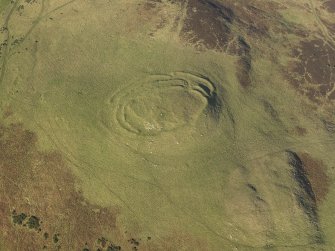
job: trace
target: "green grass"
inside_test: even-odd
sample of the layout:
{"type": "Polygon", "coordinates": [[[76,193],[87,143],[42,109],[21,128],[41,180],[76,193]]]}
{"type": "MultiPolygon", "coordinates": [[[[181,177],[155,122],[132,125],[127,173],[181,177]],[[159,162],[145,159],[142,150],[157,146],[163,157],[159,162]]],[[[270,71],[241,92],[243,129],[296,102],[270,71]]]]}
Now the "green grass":
{"type": "Polygon", "coordinates": [[[10,2],[10,0],[1,0],[0,5],[0,13],[2,13],[8,5],[10,2]]]}
{"type": "MultiPolygon", "coordinates": [[[[311,230],[300,210],[288,213],[286,209],[294,203],[285,190],[277,187],[273,179],[289,187],[296,186],[285,169],[279,178],[272,173],[287,165],[281,153],[287,149],[308,151],[323,159],[330,165],[335,159],[327,154],[332,152],[333,143],[323,144],[330,136],[324,132],[309,134],[304,138],[290,134],[288,129],[300,124],[312,130],[319,130],[318,117],[306,117],[295,92],[288,88],[276,65],[268,58],[255,57],[253,64],[253,79],[259,85],[248,91],[241,88],[235,76],[235,63],[237,58],[213,52],[200,53],[191,48],[166,40],[155,40],[139,34],[124,34],[122,23],[127,17],[114,16],[105,11],[106,6],[91,6],[87,3],[76,3],[73,7],[80,10],[76,17],[60,17],[53,22],[47,19],[41,22],[24,42],[14,50],[22,53],[10,55],[5,77],[1,87],[1,99],[3,104],[10,104],[16,112],[13,120],[20,121],[27,127],[38,134],[41,150],[60,150],[80,181],[80,188],[90,202],[103,206],[119,206],[121,213],[119,224],[129,231],[139,231],[143,236],[149,235],[157,239],[164,238],[177,230],[207,241],[211,250],[220,250],[224,247],[231,251],[235,245],[242,251],[265,245],[267,241],[263,231],[272,232],[274,246],[308,244],[308,236],[302,234],[311,230]],[[205,75],[222,90],[225,111],[215,126],[206,124],[206,117],[199,118],[201,126],[161,136],[138,137],[112,127],[104,126],[104,121],[111,119],[108,113],[110,97],[129,85],[138,85],[149,75],[166,74],[183,71],[205,75]],[[270,205],[261,205],[266,212],[262,215],[249,215],[254,206],[251,192],[245,187],[248,182],[254,182],[270,205]],[[278,112],[280,121],[274,121],[264,108],[262,103],[265,99],[272,103],[278,112]],[[233,114],[235,123],[231,126],[228,113],[233,114]],[[39,43],[35,49],[35,39],[39,43]]],[[[330,199],[325,202],[320,211],[322,222],[329,246],[334,242],[334,230],[331,209],[334,202],[330,199]]],[[[335,188],[331,187],[329,197],[334,196],[335,188]]],[[[189,250],[186,242],[185,246],[177,250],[189,250]]],[[[308,250],[307,245],[299,250],[308,250]]],[[[13,21],[14,35],[16,25],[13,21]]]]}

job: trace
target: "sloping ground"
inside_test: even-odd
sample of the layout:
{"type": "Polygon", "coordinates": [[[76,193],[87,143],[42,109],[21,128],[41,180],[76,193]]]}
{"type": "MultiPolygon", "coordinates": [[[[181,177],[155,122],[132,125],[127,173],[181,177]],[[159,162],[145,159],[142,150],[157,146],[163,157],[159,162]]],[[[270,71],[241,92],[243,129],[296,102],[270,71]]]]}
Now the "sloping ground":
{"type": "Polygon", "coordinates": [[[93,247],[105,232],[116,236],[120,234],[116,224],[117,209],[99,207],[86,202],[81,193],[76,188],[73,176],[60,155],[55,152],[47,153],[39,152],[36,147],[36,135],[29,131],[23,129],[21,124],[12,124],[6,127],[2,126],[0,135],[1,163],[1,199],[1,225],[2,235],[6,240],[6,250],[28,250],[57,249],[61,250],[63,245],[68,250],[81,250],[86,247],[93,247]]]}
{"type": "Polygon", "coordinates": [[[335,170],[335,53],[335,22],[333,1],[301,0],[295,1],[165,0],[115,0],[111,1],[15,0],[1,3],[0,88],[1,118],[0,123],[0,250],[77,250],[81,251],[152,250],[207,250],[211,251],[232,250],[333,250],[335,243],[335,188],[334,184],[335,170]]]}

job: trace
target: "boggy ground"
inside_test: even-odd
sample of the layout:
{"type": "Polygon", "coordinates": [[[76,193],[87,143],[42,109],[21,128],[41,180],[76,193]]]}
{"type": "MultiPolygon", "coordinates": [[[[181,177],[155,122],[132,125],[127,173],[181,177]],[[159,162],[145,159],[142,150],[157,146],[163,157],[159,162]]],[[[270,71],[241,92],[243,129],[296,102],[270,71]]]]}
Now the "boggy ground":
{"type": "Polygon", "coordinates": [[[210,250],[332,250],[335,244],[334,197],[335,158],[333,152],[335,142],[334,93],[334,23],[332,1],[270,1],[190,0],[186,1],[164,0],[87,1],[17,0],[0,4],[2,22],[1,35],[0,107],[3,115],[0,123],[0,226],[0,250],[109,250],[210,250]]]}

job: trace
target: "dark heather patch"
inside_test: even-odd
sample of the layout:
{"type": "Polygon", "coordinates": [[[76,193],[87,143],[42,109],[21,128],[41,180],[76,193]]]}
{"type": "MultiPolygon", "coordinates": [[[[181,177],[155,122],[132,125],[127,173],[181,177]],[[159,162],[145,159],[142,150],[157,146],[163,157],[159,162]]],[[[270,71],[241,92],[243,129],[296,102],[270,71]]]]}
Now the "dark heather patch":
{"type": "Polygon", "coordinates": [[[239,36],[237,40],[238,42],[237,50],[235,54],[241,56],[249,56],[250,54],[250,50],[251,50],[250,46],[242,36],[239,36]]]}
{"type": "Polygon", "coordinates": [[[239,57],[239,58],[236,64],[237,76],[238,79],[242,87],[247,87],[252,84],[251,83],[251,79],[250,74],[252,67],[251,53],[251,49],[250,45],[246,42],[245,38],[241,36],[237,36],[229,45],[226,52],[231,55],[235,55],[239,57]]]}
{"type": "Polygon", "coordinates": [[[328,30],[329,34],[334,36],[335,34],[335,22],[333,22],[327,19],[320,17],[323,24],[328,30]]]}
{"type": "Polygon", "coordinates": [[[252,37],[256,37],[260,38],[269,37],[269,28],[267,23],[266,22],[267,18],[264,16],[266,12],[252,5],[246,5],[245,9],[239,19],[240,26],[244,26],[244,29],[246,29],[247,34],[252,37]]]}
{"type": "Polygon", "coordinates": [[[335,50],[322,40],[318,39],[315,39],[311,41],[303,41],[300,43],[300,47],[293,50],[292,55],[298,59],[298,63],[296,60],[292,66],[292,72],[293,72],[289,78],[292,85],[300,92],[305,95],[314,102],[319,102],[324,99],[335,100],[335,92],[334,88],[335,80],[335,50]]]}
{"type": "Polygon", "coordinates": [[[274,108],[271,103],[265,100],[263,100],[263,104],[265,112],[270,115],[273,120],[277,121],[281,120],[279,119],[279,115],[278,113],[274,108]]]}
{"type": "Polygon", "coordinates": [[[192,0],[188,2],[187,9],[187,17],[184,23],[181,34],[182,38],[188,43],[191,44],[200,50],[205,49],[215,50],[221,52],[225,52],[231,55],[239,56],[236,64],[237,68],[237,77],[242,87],[247,87],[252,84],[250,74],[252,66],[251,53],[251,48],[244,37],[230,31],[236,17],[232,9],[223,5],[223,4],[216,1],[204,0],[192,0]]]}
{"type": "Polygon", "coordinates": [[[329,178],[326,173],[326,169],[324,163],[320,160],[315,159],[310,156],[309,154],[305,153],[299,153],[299,156],[302,162],[304,170],[310,182],[312,188],[315,195],[315,198],[317,203],[321,203],[324,199],[328,193],[330,182],[329,178]]]}
{"type": "Polygon", "coordinates": [[[189,0],[187,6],[187,17],[185,21],[184,33],[190,33],[195,35],[186,34],[189,41],[200,43],[202,42],[205,48],[218,49],[226,48],[228,42],[242,34],[253,40],[263,40],[270,37],[272,32],[279,33],[277,32],[286,33],[295,29],[279,21],[283,18],[275,11],[284,8],[280,5],[269,1],[259,3],[252,1],[249,3],[240,2],[229,0],[224,1],[210,0],[189,0]],[[237,34],[238,30],[242,33],[237,34]]]}
{"type": "Polygon", "coordinates": [[[314,202],[316,201],[314,192],[313,191],[311,184],[308,178],[302,162],[298,155],[294,152],[290,151],[288,151],[289,157],[289,163],[293,168],[293,175],[295,179],[298,183],[301,188],[305,191],[311,201],[314,202]]]}
{"type": "Polygon", "coordinates": [[[244,56],[240,58],[237,63],[237,77],[242,87],[245,87],[243,88],[250,86],[252,82],[251,79],[250,73],[252,65],[251,59],[250,56],[244,56]]]}
{"type": "Polygon", "coordinates": [[[20,250],[31,251],[42,250],[44,246],[49,247],[54,245],[55,238],[48,238],[48,233],[60,233],[62,246],[57,245],[58,250],[82,250],[83,244],[87,242],[87,248],[92,249],[102,233],[108,233],[121,245],[129,245],[126,238],[116,225],[116,218],[119,211],[115,208],[105,208],[90,204],[76,188],[75,179],[70,169],[64,161],[61,154],[56,152],[40,152],[37,148],[37,139],[34,133],[24,129],[21,124],[13,124],[6,126],[0,124],[0,183],[1,187],[0,194],[0,226],[1,232],[6,234],[0,236],[7,250],[20,250]]]}
{"type": "Polygon", "coordinates": [[[234,19],[234,14],[231,9],[214,0],[189,0],[187,6],[187,16],[182,29],[181,34],[182,38],[188,42],[196,46],[196,48],[200,49],[204,48],[222,51],[226,50],[228,42],[232,39],[230,26],[234,19]]]}
{"type": "Polygon", "coordinates": [[[304,212],[309,219],[311,226],[314,230],[312,235],[310,236],[311,240],[311,243],[320,244],[324,244],[324,235],[320,225],[318,211],[318,206],[327,194],[328,190],[329,180],[325,172],[325,167],[322,161],[312,158],[309,154],[305,153],[297,153],[287,149],[288,162],[291,168],[292,176],[296,182],[296,186],[292,190],[298,204],[304,212]]]}
{"type": "Polygon", "coordinates": [[[325,0],[324,5],[329,12],[331,13],[335,13],[335,1],[333,0],[329,0],[327,1],[326,2],[325,0]]]}
{"type": "Polygon", "coordinates": [[[273,51],[273,44],[268,41],[273,34],[284,34],[293,33],[303,37],[307,34],[299,28],[284,22],[282,17],[277,11],[284,8],[282,5],[269,1],[250,1],[247,3],[229,0],[224,1],[210,0],[188,0],[186,6],[186,16],[183,27],[180,34],[181,38],[186,44],[194,46],[197,50],[204,50],[208,49],[227,53],[230,55],[238,56],[237,63],[236,74],[241,86],[245,88],[252,85],[252,57],[251,48],[254,43],[258,49],[258,43],[265,43],[269,46],[267,52],[275,61],[277,51],[273,51]]]}
{"type": "Polygon", "coordinates": [[[323,242],[323,235],[320,229],[320,225],[319,220],[317,209],[316,196],[313,190],[312,185],[307,174],[306,170],[304,169],[304,165],[298,154],[292,151],[288,150],[287,152],[288,156],[288,162],[292,168],[292,174],[297,183],[299,188],[295,192],[295,196],[298,204],[309,218],[310,222],[315,229],[315,232],[313,236],[313,242],[319,243],[323,242]]]}
{"type": "MultiPolygon", "coordinates": [[[[97,250],[97,240],[104,234],[109,240],[106,251],[130,250],[133,246],[127,241],[132,237],[121,226],[117,225],[116,220],[120,210],[115,207],[100,207],[89,202],[77,188],[76,180],[70,168],[64,160],[62,154],[56,151],[48,152],[43,152],[38,149],[37,138],[36,134],[24,128],[22,124],[11,124],[7,126],[0,123],[0,216],[0,236],[3,246],[8,250],[22,250],[26,251],[47,250],[97,250]],[[27,226],[21,226],[13,223],[12,215],[19,214],[24,211],[28,217],[36,215],[43,220],[40,231],[30,231],[27,226]],[[53,243],[53,239],[43,233],[60,234],[62,246],[53,243]]],[[[176,250],[187,243],[193,247],[197,247],[202,250],[209,250],[206,240],[176,230],[171,237],[158,241],[147,241],[140,244],[140,250],[176,250]]]]}
{"type": "Polygon", "coordinates": [[[254,41],[264,41],[265,38],[270,38],[272,33],[287,33],[289,29],[293,27],[289,27],[281,22],[280,21],[282,18],[277,11],[283,8],[280,4],[277,4],[272,1],[265,1],[259,2],[253,1],[245,2],[229,1],[235,14],[235,23],[239,29],[243,31],[243,34],[247,35],[249,39],[251,39],[254,41]]]}

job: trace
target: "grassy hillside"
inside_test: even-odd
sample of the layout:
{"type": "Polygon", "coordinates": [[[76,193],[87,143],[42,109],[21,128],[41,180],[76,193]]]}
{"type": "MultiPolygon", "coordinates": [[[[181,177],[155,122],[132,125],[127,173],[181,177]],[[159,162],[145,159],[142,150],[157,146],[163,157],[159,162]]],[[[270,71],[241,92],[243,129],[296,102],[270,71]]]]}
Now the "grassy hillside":
{"type": "Polygon", "coordinates": [[[3,10],[3,23],[1,55],[0,96],[1,106],[0,147],[1,189],[0,205],[2,250],[121,250],[186,250],[331,250],[335,243],[333,208],[335,204],[334,169],[335,120],[334,115],[334,19],[319,1],[280,2],[240,1],[147,1],[137,0],[89,1],[37,0],[33,1],[16,1],[3,10]]]}

